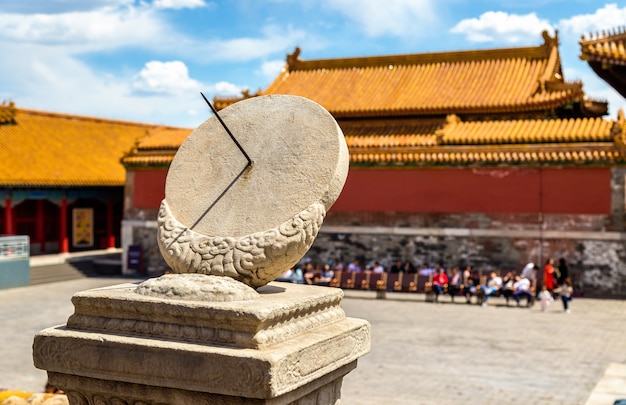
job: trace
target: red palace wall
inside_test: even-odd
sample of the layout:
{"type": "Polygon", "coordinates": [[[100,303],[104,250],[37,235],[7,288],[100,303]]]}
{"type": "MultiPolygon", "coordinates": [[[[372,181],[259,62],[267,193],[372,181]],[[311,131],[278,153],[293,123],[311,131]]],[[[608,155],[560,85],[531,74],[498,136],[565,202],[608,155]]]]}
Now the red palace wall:
{"type": "Polygon", "coordinates": [[[331,211],[385,211],[427,213],[459,213],[463,212],[516,213],[611,214],[611,170],[607,168],[535,169],[421,169],[412,170],[402,169],[368,169],[352,168],[349,173],[346,185],[331,211]]]}
{"type": "MultiPolygon", "coordinates": [[[[611,170],[607,168],[525,169],[375,169],[351,168],[344,190],[331,210],[337,212],[347,211],[441,213],[483,212],[488,213],[534,213],[538,212],[558,214],[611,214],[611,170]]],[[[133,190],[134,208],[145,209],[157,209],[164,196],[166,170],[134,171],[134,185],[133,190]]]]}
{"type": "Polygon", "coordinates": [[[143,170],[133,172],[134,180],[132,194],[133,192],[133,207],[140,209],[158,209],[164,197],[165,187],[165,181],[167,174],[167,169],[161,170],[143,170]]]}

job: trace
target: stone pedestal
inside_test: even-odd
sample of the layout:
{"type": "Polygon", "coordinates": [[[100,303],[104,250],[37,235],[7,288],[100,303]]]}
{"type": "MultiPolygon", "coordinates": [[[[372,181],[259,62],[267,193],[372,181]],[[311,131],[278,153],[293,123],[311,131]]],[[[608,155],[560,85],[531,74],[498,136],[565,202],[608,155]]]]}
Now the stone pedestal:
{"type": "Polygon", "coordinates": [[[366,321],[346,317],[340,305],[344,293],[340,289],[272,282],[256,291],[229,278],[194,274],[190,275],[167,275],[139,285],[125,284],[78,293],[71,299],[76,309],[66,325],[46,329],[36,335],[33,348],[35,367],[47,370],[51,383],[64,389],[73,404],[339,404],[342,377],[356,367],[357,359],[370,351],[370,327],[366,321]]]}

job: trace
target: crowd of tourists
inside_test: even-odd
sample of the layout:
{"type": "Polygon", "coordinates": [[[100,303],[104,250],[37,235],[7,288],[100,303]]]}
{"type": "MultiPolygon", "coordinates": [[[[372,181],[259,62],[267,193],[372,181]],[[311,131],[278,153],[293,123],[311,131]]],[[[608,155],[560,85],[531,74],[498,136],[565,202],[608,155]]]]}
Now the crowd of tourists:
{"type": "Polygon", "coordinates": [[[572,281],[567,264],[564,258],[559,259],[559,263],[556,267],[553,258],[546,260],[542,275],[539,266],[532,262],[527,264],[519,273],[510,271],[503,275],[492,270],[487,277],[481,277],[481,273],[468,264],[462,270],[458,265],[447,271],[440,261],[432,267],[425,263],[418,267],[409,261],[398,260],[390,266],[386,267],[376,261],[364,267],[356,260],[346,265],[340,262],[330,262],[322,264],[313,263],[310,259],[306,259],[281,275],[277,280],[294,283],[327,286],[332,285],[338,272],[404,273],[409,274],[417,274],[428,277],[430,286],[434,295],[434,303],[438,302],[441,295],[449,295],[454,302],[455,297],[463,297],[469,305],[474,297],[477,303],[486,306],[491,298],[496,296],[505,297],[507,304],[512,300],[519,306],[524,303],[529,307],[538,299],[542,311],[545,311],[555,298],[560,298],[565,312],[570,313],[569,304],[573,295],[572,281]],[[541,289],[537,292],[537,282],[540,277],[542,282],[541,289]]]}

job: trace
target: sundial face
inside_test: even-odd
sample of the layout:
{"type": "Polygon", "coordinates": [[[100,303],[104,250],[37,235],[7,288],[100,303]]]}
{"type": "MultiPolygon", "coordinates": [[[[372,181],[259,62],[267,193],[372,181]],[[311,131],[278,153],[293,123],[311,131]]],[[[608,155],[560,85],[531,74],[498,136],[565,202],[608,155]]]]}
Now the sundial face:
{"type": "Polygon", "coordinates": [[[253,162],[252,167],[214,115],[193,131],[180,147],[170,167],[166,180],[165,197],[173,216],[182,224],[197,233],[209,236],[238,237],[275,228],[316,202],[329,209],[339,195],[348,172],[348,152],[343,135],[335,120],[324,108],[304,97],[273,95],[243,100],[221,111],[219,115],[253,162]]]}

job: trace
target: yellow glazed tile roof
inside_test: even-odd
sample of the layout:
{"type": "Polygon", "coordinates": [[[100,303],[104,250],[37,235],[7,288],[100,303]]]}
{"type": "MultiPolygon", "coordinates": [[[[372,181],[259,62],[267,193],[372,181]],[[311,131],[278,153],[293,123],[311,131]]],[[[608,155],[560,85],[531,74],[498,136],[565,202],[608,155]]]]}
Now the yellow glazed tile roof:
{"type": "Polygon", "coordinates": [[[446,145],[459,144],[457,145],[504,144],[568,143],[589,142],[611,142],[614,122],[600,118],[584,118],[529,120],[509,120],[495,121],[463,122],[457,121],[453,118],[449,118],[448,123],[442,131],[441,144],[446,145]]]}
{"type": "MultiPolygon", "coordinates": [[[[561,165],[600,164],[612,164],[624,161],[626,133],[622,112],[617,122],[596,118],[463,122],[454,115],[448,117],[446,123],[441,125],[434,133],[436,142],[427,144],[392,143],[384,136],[371,136],[366,147],[359,147],[350,146],[350,162],[355,165],[441,165],[445,166],[480,165],[554,164],[561,165]]],[[[350,136],[346,134],[346,139],[350,145],[350,136]]]]}
{"type": "Polygon", "coordinates": [[[561,147],[557,148],[550,147],[519,149],[515,150],[504,146],[492,147],[454,149],[450,148],[437,148],[432,150],[419,152],[354,153],[349,156],[352,165],[376,165],[437,166],[473,166],[496,165],[502,166],[517,165],[568,165],[597,164],[604,165],[624,162],[624,154],[613,145],[599,145],[582,148],[561,147]]]}
{"type": "Polygon", "coordinates": [[[582,37],[580,41],[581,51],[581,59],[588,61],[606,62],[611,64],[622,65],[626,65],[626,31],[623,27],[612,32],[604,32],[582,37]]]}
{"type": "MultiPolygon", "coordinates": [[[[112,120],[93,118],[20,109],[16,109],[14,115],[15,123],[0,126],[0,185],[9,186],[48,186],[52,187],[65,186],[71,187],[86,186],[123,186],[125,182],[125,169],[119,160],[134,147],[137,141],[153,131],[168,131],[158,126],[112,120]]],[[[171,131],[178,132],[179,128],[171,131]]]]}
{"type": "MultiPolygon", "coordinates": [[[[337,118],[349,117],[426,115],[454,113],[483,113],[548,110],[584,96],[581,83],[568,83],[563,80],[558,49],[558,38],[552,38],[544,32],[544,44],[536,47],[434,53],[304,61],[299,59],[299,49],[287,58],[287,66],[262,94],[286,94],[299,95],[316,101],[328,110],[337,118]]],[[[222,108],[236,100],[215,98],[215,103],[222,108]]]]}
{"type": "Polygon", "coordinates": [[[134,167],[158,166],[163,167],[169,166],[178,148],[192,131],[191,129],[183,128],[172,128],[163,127],[153,129],[137,143],[136,147],[125,156],[122,160],[122,164],[127,168],[134,167]]]}
{"type": "Polygon", "coordinates": [[[152,129],[145,137],[139,140],[137,147],[144,150],[154,150],[177,149],[192,131],[191,129],[183,128],[160,127],[152,129]]]}
{"type": "Polygon", "coordinates": [[[435,120],[424,120],[413,119],[409,120],[387,120],[383,121],[379,120],[363,121],[345,121],[339,123],[345,136],[347,144],[350,150],[356,150],[361,148],[384,147],[402,147],[435,146],[437,142],[435,131],[442,126],[443,120],[439,119],[435,120]]]}
{"type": "MultiPolygon", "coordinates": [[[[394,119],[338,120],[344,133],[350,153],[351,164],[365,166],[391,165],[398,166],[436,166],[531,165],[602,165],[624,163],[626,154],[626,126],[622,111],[616,121],[599,118],[498,120],[464,122],[454,115],[450,115],[445,119],[394,119]]],[[[123,159],[126,167],[166,167],[171,163],[177,148],[190,130],[170,131],[171,138],[167,140],[167,134],[154,133],[145,137],[134,151],[123,159]]]]}

